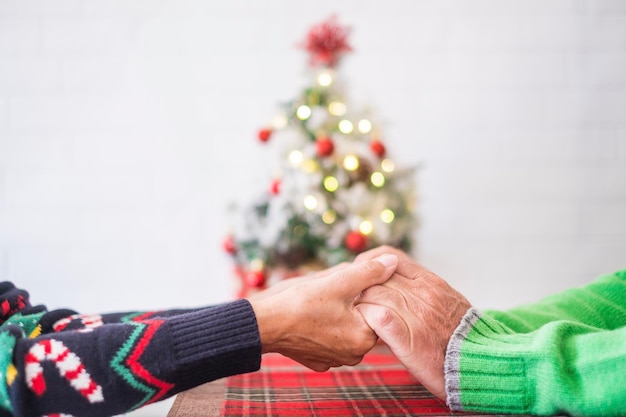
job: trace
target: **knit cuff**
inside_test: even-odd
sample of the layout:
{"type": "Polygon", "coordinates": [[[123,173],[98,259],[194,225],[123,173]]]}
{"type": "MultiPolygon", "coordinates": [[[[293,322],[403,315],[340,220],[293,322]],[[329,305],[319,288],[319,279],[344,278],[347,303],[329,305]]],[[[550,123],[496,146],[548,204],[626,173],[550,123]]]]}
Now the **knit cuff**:
{"type": "Polygon", "coordinates": [[[453,411],[462,411],[462,407],[460,395],[460,367],[461,347],[465,339],[480,317],[480,312],[471,306],[462,318],[459,324],[455,330],[448,344],[444,365],[445,386],[447,397],[447,404],[453,411]]]}
{"type": "Polygon", "coordinates": [[[482,314],[474,308],[469,308],[451,338],[448,345],[444,365],[445,380],[448,406],[455,411],[476,411],[514,413],[521,413],[527,411],[529,406],[529,398],[526,365],[519,352],[526,350],[529,343],[527,335],[515,334],[496,320],[482,314]]]}
{"type": "Polygon", "coordinates": [[[223,377],[256,371],[260,368],[261,356],[261,344],[256,317],[250,303],[245,299],[236,301],[174,317],[169,320],[176,367],[179,371],[178,386],[183,390],[223,377]]]}

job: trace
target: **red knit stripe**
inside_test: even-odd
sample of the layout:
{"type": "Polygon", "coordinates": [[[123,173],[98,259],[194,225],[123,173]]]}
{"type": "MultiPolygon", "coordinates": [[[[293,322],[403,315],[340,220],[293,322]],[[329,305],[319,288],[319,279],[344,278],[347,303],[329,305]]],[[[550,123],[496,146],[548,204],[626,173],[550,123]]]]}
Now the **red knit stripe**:
{"type": "Polygon", "coordinates": [[[84,365],[81,363],[76,369],[72,370],[67,370],[65,373],[65,378],[71,381],[72,380],[76,379],[84,370],[84,365]]]}
{"type": "Polygon", "coordinates": [[[46,339],[47,340],[42,340],[39,344],[44,347],[44,351],[47,358],[50,354],[52,349],[52,345],[50,340],[46,339]]]}
{"type": "Polygon", "coordinates": [[[92,380],[90,380],[90,383],[88,387],[81,389],[77,390],[85,397],[88,397],[98,389],[98,385],[92,380]]]}
{"type": "Polygon", "coordinates": [[[64,347],[64,349],[54,360],[55,363],[61,362],[65,359],[66,359],[69,354],[71,353],[69,349],[66,347],[64,347]]]}
{"type": "Polygon", "coordinates": [[[8,300],[4,300],[1,305],[2,313],[2,315],[6,315],[10,312],[11,308],[11,306],[8,300]]]}
{"type": "Polygon", "coordinates": [[[35,377],[31,379],[32,389],[35,393],[36,395],[41,396],[45,392],[46,388],[46,384],[42,373],[38,373],[35,377]]]}
{"type": "Polygon", "coordinates": [[[59,332],[66,328],[70,323],[72,321],[69,319],[63,319],[59,321],[53,326],[53,331],[55,332],[59,332]]]}
{"type": "Polygon", "coordinates": [[[39,363],[40,361],[30,350],[26,355],[25,360],[26,364],[39,363]]]}
{"type": "Polygon", "coordinates": [[[159,327],[163,324],[164,320],[144,320],[144,317],[148,317],[154,313],[146,313],[133,319],[133,321],[141,323],[148,326],[140,341],[136,345],[133,351],[126,361],[132,372],[142,378],[147,382],[159,389],[158,393],[147,403],[152,403],[164,397],[168,391],[174,387],[174,385],[159,379],[152,375],[146,368],[142,366],[139,360],[159,327]]]}

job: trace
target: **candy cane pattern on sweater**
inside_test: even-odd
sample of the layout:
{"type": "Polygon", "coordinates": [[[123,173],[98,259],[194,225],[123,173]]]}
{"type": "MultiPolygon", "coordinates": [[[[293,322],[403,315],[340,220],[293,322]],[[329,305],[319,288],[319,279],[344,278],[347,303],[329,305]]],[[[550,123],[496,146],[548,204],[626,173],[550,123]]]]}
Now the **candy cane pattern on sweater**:
{"type": "Polygon", "coordinates": [[[94,329],[103,325],[102,316],[98,314],[75,314],[59,320],[53,324],[53,332],[59,332],[64,330],[71,322],[80,318],[83,328],[77,331],[88,332],[94,329]]]}
{"type": "Polygon", "coordinates": [[[91,403],[103,402],[104,400],[102,389],[91,377],[84,367],[79,357],[68,349],[60,340],[48,339],[39,342],[32,346],[26,355],[25,362],[25,372],[27,385],[39,396],[43,395],[46,389],[46,384],[41,363],[46,360],[52,361],[56,366],[62,376],[69,382],[71,386],[91,403]]]}

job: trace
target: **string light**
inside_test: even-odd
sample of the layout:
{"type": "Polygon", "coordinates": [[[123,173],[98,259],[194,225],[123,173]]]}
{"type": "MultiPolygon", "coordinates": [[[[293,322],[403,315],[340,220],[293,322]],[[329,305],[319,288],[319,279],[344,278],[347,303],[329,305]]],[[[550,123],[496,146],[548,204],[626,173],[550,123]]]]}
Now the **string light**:
{"type": "Polygon", "coordinates": [[[388,224],[392,222],[394,222],[393,221],[395,217],[395,213],[390,209],[384,209],[380,214],[380,218],[383,222],[388,224]]]}
{"type": "Polygon", "coordinates": [[[339,121],[338,128],[342,133],[347,134],[352,133],[354,129],[353,123],[351,121],[347,120],[343,120],[339,121]]]}
{"type": "Polygon", "coordinates": [[[312,195],[306,195],[303,201],[304,207],[312,211],[316,209],[318,205],[318,202],[316,197],[312,195]]]}
{"type": "Polygon", "coordinates": [[[342,116],[346,114],[347,110],[347,108],[345,104],[341,102],[335,101],[334,101],[329,104],[328,108],[329,112],[330,113],[335,116],[342,116]]]}
{"type": "Polygon", "coordinates": [[[373,172],[370,178],[371,182],[374,186],[379,188],[383,187],[385,183],[385,179],[384,175],[380,172],[373,172]]]}
{"type": "Polygon", "coordinates": [[[326,224],[333,224],[336,220],[337,216],[335,211],[331,209],[327,209],[322,215],[322,221],[326,224]]]}
{"type": "Polygon", "coordinates": [[[260,271],[264,269],[264,261],[258,258],[254,258],[250,263],[250,269],[256,271],[260,271]]]}
{"type": "Polygon", "coordinates": [[[392,160],[388,159],[384,159],[381,163],[381,166],[382,170],[388,173],[393,172],[395,168],[395,164],[392,160]]]}
{"type": "Polygon", "coordinates": [[[290,152],[288,159],[292,166],[296,167],[301,165],[303,160],[303,156],[302,152],[298,150],[293,150],[295,151],[290,152]]]}
{"type": "Polygon", "coordinates": [[[359,167],[359,162],[358,158],[354,155],[347,155],[344,159],[343,164],[344,168],[349,171],[354,171],[358,169],[359,167]]]}
{"type": "Polygon", "coordinates": [[[299,106],[296,112],[296,116],[301,120],[305,120],[309,118],[311,116],[311,112],[312,112],[310,107],[306,105],[303,105],[299,106]]]}
{"type": "Polygon", "coordinates": [[[373,230],[373,226],[372,222],[368,220],[365,220],[361,222],[359,226],[359,230],[363,235],[367,235],[371,234],[373,230]]]}
{"type": "Polygon", "coordinates": [[[370,132],[372,128],[372,125],[370,121],[366,119],[363,119],[358,122],[358,129],[360,133],[365,134],[370,132]]]}
{"type": "Polygon", "coordinates": [[[337,178],[336,178],[332,176],[326,176],[323,181],[323,185],[326,190],[330,192],[335,192],[338,188],[339,184],[337,178]]]}
{"type": "Polygon", "coordinates": [[[331,73],[327,71],[323,71],[319,73],[317,78],[318,84],[324,87],[328,87],[333,82],[333,78],[331,73]]]}
{"type": "Polygon", "coordinates": [[[315,160],[311,159],[307,159],[303,161],[302,166],[302,170],[307,173],[313,173],[317,171],[319,167],[318,163],[315,160]]]}

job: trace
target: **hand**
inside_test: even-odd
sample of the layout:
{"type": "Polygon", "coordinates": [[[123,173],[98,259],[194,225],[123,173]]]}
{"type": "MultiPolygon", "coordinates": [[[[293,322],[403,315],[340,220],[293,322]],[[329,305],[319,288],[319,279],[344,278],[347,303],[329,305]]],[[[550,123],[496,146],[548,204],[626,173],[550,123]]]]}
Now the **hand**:
{"type": "Polygon", "coordinates": [[[393,273],[397,264],[397,257],[392,255],[384,255],[378,258],[331,269],[317,274],[311,279],[305,279],[288,286],[283,290],[269,296],[249,299],[257,317],[263,352],[278,352],[295,360],[316,371],[325,371],[332,367],[347,365],[356,365],[362,358],[376,343],[378,337],[367,324],[360,313],[355,309],[355,299],[368,287],[385,282],[393,273]]]}
{"type": "Polygon", "coordinates": [[[386,252],[396,254],[399,259],[398,268],[390,280],[384,284],[374,286],[364,291],[357,306],[367,323],[388,346],[405,367],[434,395],[442,399],[446,399],[444,372],[444,361],[448,343],[452,334],[471,305],[467,299],[438,276],[410,259],[407,255],[395,249],[384,247],[363,254],[357,261],[365,262],[369,258],[386,252]]]}
{"type": "Polygon", "coordinates": [[[247,297],[250,302],[257,301],[272,296],[289,288],[297,284],[310,280],[323,277],[346,268],[351,264],[347,262],[344,262],[332,267],[322,270],[309,273],[305,275],[293,277],[281,280],[278,282],[261,291],[254,293],[247,297]]]}

